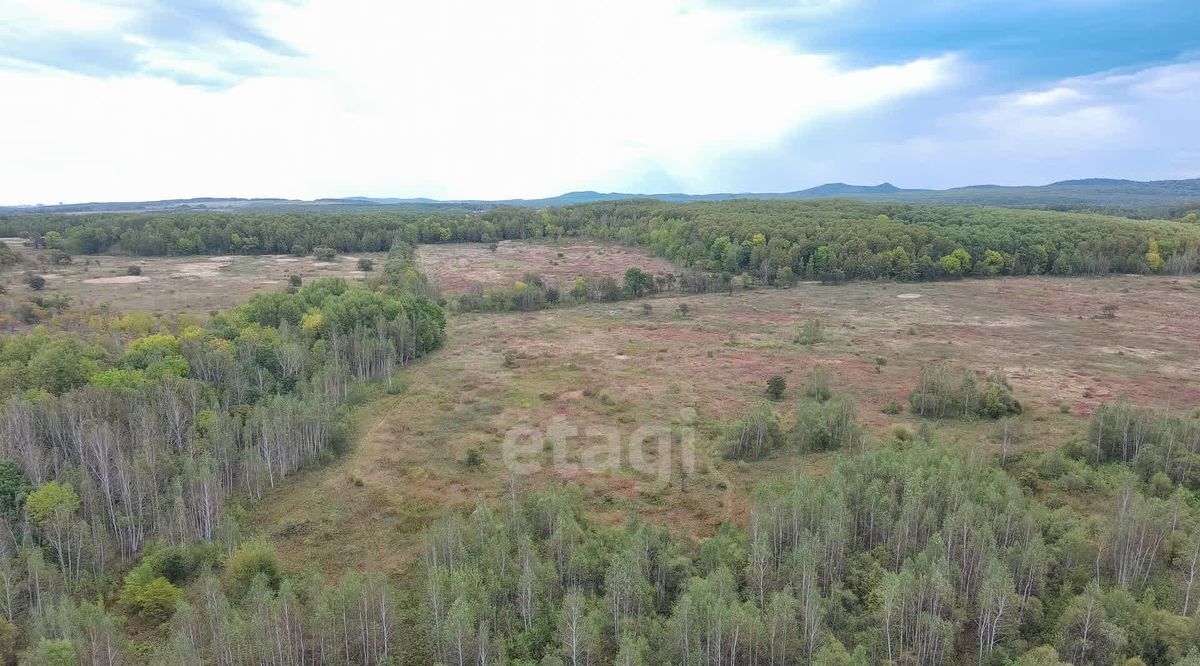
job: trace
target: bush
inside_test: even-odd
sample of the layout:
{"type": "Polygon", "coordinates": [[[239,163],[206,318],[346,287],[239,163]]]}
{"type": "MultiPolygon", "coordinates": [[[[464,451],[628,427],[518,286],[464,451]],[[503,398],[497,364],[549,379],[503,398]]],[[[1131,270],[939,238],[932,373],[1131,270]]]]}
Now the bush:
{"type": "Polygon", "coordinates": [[[318,247],[313,250],[313,257],[319,261],[327,262],[334,261],[337,256],[336,250],[329,247],[318,247]]]}
{"type": "Polygon", "coordinates": [[[888,415],[897,415],[903,413],[903,407],[895,398],[891,398],[881,409],[881,412],[888,415]]]}
{"type": "Polygon", "coordinates": [[[804,392],[807,397],[815,399],[822,402],[831,398],[833,394],[830,384],[831,384],[827,368],[823,365],[816,365],[811,369],[804,386],[804,392]]]}
{"type": "Polygon", "coordinates": [[[41,275],[29,272],[24,275],[24,282],[27,286],[36,291],[44,288],[46,281],[46,279],[41,275]]]}
{"type": "Polygon", "coordinates": [[[821,343],[825,341],[823,323],[821,319],[807,321],[801,329],[794,340],[797,344],[808,345],[813,345],[821,343]]]}
{"type": "Polygon", "coordinates": [[[1012,394],[1012,389],[1004,374],[998,368],[988,376],[983,392],[979,390],[975,374],[970,371],[956,370],[940,365],[929,365],[922,368],[917,387],[908,395],[912,414],[928,418],[961,418],[986,417],[997,419],[1004,416],[1020,414],[1023,408],[1012,394]]]}
{"type": "Polygon", "coordinates": [[[119,603],[130,614],[157,625],[169,620],[174,613],[176,607],[183,597],[182,591],[163,576],[154,574],[151,558],[146,558],[127,575],[119,595],[119,603]]]}
{"type": "Polygon", "coordinates": [[[141,266],[135,264],[127,267],[126,274],[130,276],[140,276],[143,274],[143,270],[141,266]]]}
{"type": "Polygon", "coordinates": [[[357,262],[357,266],[359,270],[365,272],[369,272],[373,271],[374,265],[373,261],[368,258],[360,258],[357,262]]]}
{"type": "Polygon", "coordinates": [[[68,639],[57,639],[41,638],[37,644],[30,649],[29,653],[22,658],[22,663],[40,666],[76,666],[78,659],[74,642],[68,639]]]}
{"type": "Polygon", "coordinates": [[[786,388],[786,381],[781,375],[774,375],[768,378],[766,385],[766,390],[767,396],[774,400],[780,400],[784,395],[786,388]]]}
{"type": "Polygon", "coordinates": [[[763,457],[778,446],[782,440],[782,434],[776,414],[766,404],[759,404],[740,421],[730,426],[727,431],[727,445],[725,454],[728,459],[755,460],[763,457]]]}
{"type": "Polygon", "coordinates": [[[798,409],[795,423],[792,430],[792,441],[802,451],[817,452],[838,449],[847,449],[854,445],[862,430],[857,420],[857,407],[851,399],[838,396],[823,403],[805,403],[798,409]]]}
{"type": "Polygon", "coordinates": [[[241,598],[258,576],[264,576],[270,589],[278,590],[281,577],[274,549],[269,543],[263,540],[252,540],[241,543],[234,551],[226,563],[224,575],[224,582],[229,595],[241,598]]]}

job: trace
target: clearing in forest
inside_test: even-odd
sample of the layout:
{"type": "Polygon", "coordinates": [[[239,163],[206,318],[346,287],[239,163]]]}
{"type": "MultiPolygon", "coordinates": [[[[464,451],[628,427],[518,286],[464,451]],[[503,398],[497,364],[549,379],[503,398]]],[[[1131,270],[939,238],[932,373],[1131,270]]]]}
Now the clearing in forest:
{"type": "MultiPolygon", "coordinates": [[[[507,473],[500,446],[509,428],[564,423],[580,426],[613,426],[626,436],[641,424],[678,422],[682,409],[695,410],[700,450],[695,474],[668,487],[627,472],[562,474],[548,468],[523,480],[534,485],[566,479],[580,488],[597,518],[619,523],[632,513],[695,537],[709,534],[723,521],[744,517],[749,489],[758,480],[802,470],[820,473],[829,454],[800,454],[786,448],[759,462],[742,463],[721,458],[722,426],[764,398],[765,379],[776,373],[789,384],[782,401],[770,403],[787,427],[800,401],[800,389],[813,366],[827,366],[834,390],[856,399],[861,419],[877,436],[896,426],[916,428],[911,414],[885,415],[880,408],[892,398],[904,404],[923,364],[947,363],[983,373],[1002,366],[1024,406],[1025,434],[1016,449],[1048,449],[1086,432],[1086,418],[1096,405],[1125,393],[1136,403],[1179,410],[1200,406],[1200,291],[1194,280],[1157,277],[1118,277],[1105,279],[1020,278],[915,284],[802,285],[792,289],[762,289],[729,295],[671,296],[526,313],[460,314],[451,316],[446,347],[404,371],[406,390],[362,409],[358,439],[343,457],[280,488],[251,512],[256,527],[274,538],[292,566],[315,560],[330,572],[360,566],[408,569],[419,557],[420,529],[451,506],[472,506],[480,496],[495,501],[507,493],[507,473]],[[823,341],[808,345],[799,341],[806,323],[820,320],[823,341]]],[[[936,426],[944,441],[993,453],[998,449],[996,421],[942,421],[936,426]]]]}
{"type": "Polygon", "coordinates": [[[652,274],[678,273],[679,268],[670,262],[652,255],[643,249],[598,241],[571,238],[556,242],[549,241],[539,242],[505,241],[498,243],[493,251],[486,243],[421,245],[417,257],[425,274],[447,294],[462,294],[477,288],[509,287],[529,272],[538,274],[549,284],[568,289],[576,278],[621,277],[628,268],[638,267],[652,274]]]}

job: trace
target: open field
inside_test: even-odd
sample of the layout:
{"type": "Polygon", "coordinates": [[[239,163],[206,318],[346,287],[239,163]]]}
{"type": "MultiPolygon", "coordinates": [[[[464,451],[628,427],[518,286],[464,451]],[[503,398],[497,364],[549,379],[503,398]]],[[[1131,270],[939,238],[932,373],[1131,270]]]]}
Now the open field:
{"type": "MultiPolygon", "coordinates": [[[[277,289],[286,284],[290,275],[299,275],[306,280],[336,276],[358,279],[366,275],[355,266],[360,257],[369,257],[380,267],[387,253],[360,253],[352,256],[341,255],[333,262],[320,262],[311,257],[293,257],[288,255],[152,257],[136,257],[105,255],[77,255],[71,264],[42,266],[32,270],[44,276],[47,282],[43,294],[62,293],[72,297],[73,307],[90,309],[106,305],[119,312],[145,311],[169,315],[186,313],[205,316],[210,311],[227,309],[243,303],[255,292],[277,289]],[[142,268],[141,276],[128,275],[127,270],[132,264],[142,268]]],[[[2,275],[10,294],[21,295],[31,291],[21,282],[22,267],[2,275]]],[[[33,260],[39,253],[25,248],[19,240],[9,242],[9,246],[33,260]]]]}
{"type": "MultiPolygon", "coordinates": [[[[774,406],[788,427],[806,374],[818,363],[830,368],[834,389],[852,395],[860,405],[860,417],[877,436],[897,425],[916,427],[909,415],[885,416],[879,408],[891,398],[904,402],[923,363],[952,363],[981,373],[1002,365],[1024,407],[1025,436],[1015,449],[1048,449],[1085,432],[1087,415],[1099,403],[1123,393],[1142,404],[1187,410],[1200,404],[1200,289],[1190,280],[1150,277],[1118,277],[1109,279],[1020,278],[923,284],[802,285],[790,290],[766,289],[727,295],[677,296],[521,314],[465,314],[452,317],[446,348],[405,371],[407,390],[361,410],[358,443],[343,457],[280,488],[251,513],[256,528],[274,536],[289,564],[298,567],[314,560],[331,573],[351,565],[408,569],[419,552],[419,530],[446,508],[504,496],[508,483],[500,445],[510,427],[551,425],[614,426],[626,437],[640,425],[680,423],[682,409],[695,410],[698,435],[698,468],[681,489],[627,472],[589,473],[546,465],[521,482],[536,485],[563,478],[580,487],[597,517],[617,523],[633,512],[692,537],[710,534],[722,521],[744,517],[750,487],[759,479],[800,470],[821,472],[828,457],[781,452],[761,462],[742,463],[720,459],[720,426],[763,398],[764,381],[772,374],[785,375],[790,389],[774,406]],[[802,324],[816,318],[824,323],[826,342],[808,346],[793,341],[802,324]],[[483,465],[475,469],[463,463],[472,447],[482,452],[483,465]],[[1118,306],[1114,319],[1095,318],[1105,304],[1118,306]]],[[[998,449],[994,421],[952,422],[937,425],[944,440],[993,453],[998,449]]]]}
{"type": "Polygon", "coordinates": [[[422,270],[448,294],[462,294],[476,287],[488,288],[511,285],[527,272],[537,273],[549,283],[568,288],[576,278],[620,277],[629,267],[638,267],[653,274],[676,272],[678,268],[666,260],[654,256],[642,249],[610,243],[580,239],[570,239],[565,241],[531,243],[512,241],[499,242],[494,252],[486,244],[446,244],[421,246],[418,255],[422,270]]]}

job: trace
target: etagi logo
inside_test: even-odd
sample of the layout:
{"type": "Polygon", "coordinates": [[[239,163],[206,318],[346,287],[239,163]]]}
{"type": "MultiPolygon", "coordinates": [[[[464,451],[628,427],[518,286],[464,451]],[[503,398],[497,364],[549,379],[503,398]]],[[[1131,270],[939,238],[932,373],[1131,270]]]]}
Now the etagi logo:
{"type": "Polygon", "coordinates": [[[581,426],[558,417],[543,427],[516,426],[506,433],[502,446],[502,458],[510,473],[517,475],[529,475],[549,469],[558,474],[569,477],[583,473],[591,474],[608,473],[626,470],[651,477],[667,485],[673,478],[684,479],[695,472],[695,411],[689,407],[680,410],[676,424],[652,423],[639,425],[624,433],[616,426],[590,424],[581,426]]]}

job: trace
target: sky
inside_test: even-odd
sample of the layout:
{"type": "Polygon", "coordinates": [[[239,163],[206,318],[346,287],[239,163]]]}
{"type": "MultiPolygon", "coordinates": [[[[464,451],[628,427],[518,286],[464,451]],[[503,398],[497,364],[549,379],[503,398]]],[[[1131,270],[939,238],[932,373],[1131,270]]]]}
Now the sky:
{"type": "Polygon", "coordinates": [[[401,0],[388,3],[336,0],[240,2],[223,0],[0,0],[0,204],[143,200],[211,196],[311,198],[353,196],[496,199],[542,197],[578,190],[648,193],[785,192],[833,182],[939,188],[977,184],[1041,184],[1071,178],[1112,177],[1146,180],[1200,177],[1200,2],[1193,0],[401,0]]]}

